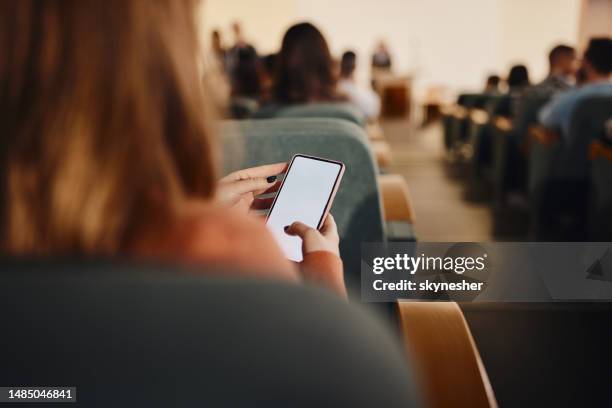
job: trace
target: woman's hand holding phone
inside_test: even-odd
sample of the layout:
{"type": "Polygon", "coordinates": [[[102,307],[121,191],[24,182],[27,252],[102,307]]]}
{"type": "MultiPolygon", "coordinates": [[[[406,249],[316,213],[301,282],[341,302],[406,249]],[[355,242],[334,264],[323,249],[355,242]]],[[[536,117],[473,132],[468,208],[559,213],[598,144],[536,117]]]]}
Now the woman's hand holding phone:
{"type": "MultiPolygon", "coordinates": [[[[284,234],[301,238],[302,265],[300,269],[305,280],[328,287],[341,295],[346,297],[346,289],[344,283],[342,263],[339,256],[339,237],[335,220],[331,214],[327,214],[319,230],[301,222],[295,222],[284,227],[284,234]]],[[[287,171],[288,163],[277,163],[237,171],[230,174],[220,180],[217,189],[217,200],[224,204],[245,212],[254,209],[270,209],[275,198],[258,198],[257,196],[278,191],[281,185],[276,176],[287,171]]],[[[280,234],[283,235],[283,224],[279,225],[280,234]]],[[[333,176],[337,183],[337,176],[333,176]]]]}
{"type": "Polygon", "coordinates": [[[264,209],[269,208],[272,203],[273,199],[257,199],[256,196],[277,191],[280,183],[277,179],[277,175],[286,171],[287,167],[287,162],[282,162],[235,171],[222,178],[217,185],[217,200],[223,204],[237,208],[247,213],[251,209],[264,209]]]}
{"type": "Polygon", "coordinates": [[[310,227],[300,222],[295,222],[285,228],[285,232],[289,235],[297,236],[302,239],[302,250],[304,255],[318,251],[323,251],[330,252],[339,257],[339,237],[336,224],[332,215],[328,214],[320,230],[320,231],[310,227]]]}
{"type": "Polygon", "coordinates": [[[299,222],[295,222],[286,228],[286,233],[290,235],[299,236],[302,240],[302,249],[304,257],[302,264],[301,273],[305,280],[317,284],[327,287],[341,296],[346,298],[347,296],[342,265],[339,255],[339,237],[336,224],[332,215],[328,214],[324,222],[320,231],[299,222]],[[327,253],[327,262],[317,264],[316,259],[314,265],[309,263],[314,260],[309,255],[321,258],[322,253],[327,253]]]}

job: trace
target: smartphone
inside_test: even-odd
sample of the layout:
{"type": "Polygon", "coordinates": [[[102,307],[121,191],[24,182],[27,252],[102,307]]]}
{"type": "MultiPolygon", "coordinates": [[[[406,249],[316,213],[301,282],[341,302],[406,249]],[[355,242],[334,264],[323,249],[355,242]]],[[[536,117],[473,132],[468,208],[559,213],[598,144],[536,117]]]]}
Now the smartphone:
{"type": "Polygon", "coordinates": [[[303,260],[301,238],[289,235],[284,231],[284,227],[298,221],[317,229],[321,227],[330,208],[345,170],[345,165],[340,162],[312,156],[297,154],[292,158],[267,217],[266,224],[289,260],[299,262],[303,260]]]}

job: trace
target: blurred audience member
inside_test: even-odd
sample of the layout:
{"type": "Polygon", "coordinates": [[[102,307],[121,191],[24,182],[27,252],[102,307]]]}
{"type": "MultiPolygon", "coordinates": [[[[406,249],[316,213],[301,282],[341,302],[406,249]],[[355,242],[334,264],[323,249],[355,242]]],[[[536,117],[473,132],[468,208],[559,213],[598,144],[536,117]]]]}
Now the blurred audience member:
{"type": "Polygon", "coordinates": [[[358,107],[365,114],[368,119],[372,120],[377,118],[380,112],[381,105],[379,96],[372,90],[359,87],[356,82],[354,76],[354,72],[356,68],[356,54],[352,51],[347,51],[342,55],[340,67],[340,79],[338,83],[338,87],[339,91],[348,97],[349,101],[358,107]]]}
{"type": "Polygon", "coordinates": [[[573,47],[566,45],[557,45],[549,52],[549,74],[546,79],[530,88],[531,91],[551,95],[557,92],[571,88],[575,83],[575,77],[577,69],[577,63],[576,52],[573,47]]]}
{"type": "Polygon", "coordinates": [[[390,69],[392,66],[392,60],[390,54],[386,45],[384,41],[380,41],[377,45],[373,54],[372,59],[372,67],[377,68],[390,69]]]}
{"type": "Polygon", "coordinates": [[[585,76],[585,83],[582,87],[564,92],[560,94],[540,111],[539,117],[541,124],[550,129],[560,131],[562,136],[567,136],[569,129],[571,118],[575,108],[580,101],[590,96],[612,96],[612,38],[593,38],[590,42],[583,58],[582,66],[585,76]]]}
{"type": "Polygon", "coordinates": [[[338,101],[343,99],[336,92],[337,79],[333,73],[333,61],[326,40],[318,29],[310,23],[300,23],[289,28],[282,41],[282,46],[276,61],[276,73],[273,88],[272,102],[282,104],[294,104],[331,101],[338,101]]]}
{"type": "MultiPolygon", "coordinates": [[[[576,82],[575,78],[577,69],[576,62],[577,62],[575,49],[567,45],[556,45],[549,53],[549,74],[542,82],[526,88],[522,94],[513,99],[512,104],[512,113],[514,118],[520,122],[524,117],[523,106],[525,98],[548,98],[559,92],[571,88],[576,82]]],[[[520,127],[521,124],[514,123],[520,127]]],[[[532,119],[536,119],[530,115],[532,119]]]]}
{"type": "Polygon", "coordinates": [[[253,277],[299,282],[308,279],[345,295],[341,260],[338,254],[338,236],[333,218],[328,216],[321,231],[294,222],[286,231],[303,239],[304,262],[301,270],[289,262],[262,221],[245,213],[255,196],[277,185],[276,175],[286,170],[286,163],[282,163],[239,171],[216,181],[217,150],[212,135],[197,63],[198,49],[195,2],[167,0],[131,2],[120,0],[63,2],[25,0],[16,2],[0,2],[0,44],[12,45],[0,48],[0,61],[11,61],[11,69],[0,69],[0,136],[3,146],[2,176],[3,198],[0,208],[0,231],[2,252],[17,256],[84,257],[114,257],[189,264],[225,265],[224,273],[249,274],[253,277]]]}
{"type": "Polygon", "coordinates": [[[245,50],[249,50],[251,52],[256,52],[253,46],[246,41],[244,37],[241,24],[236,21],[232,23],[231,29],[234,35],[234,44],[227,52],[226,64],[229,76],[232,77],[238,62],[240,52],[245,50]]]}
{"type": "Polygon", "coordinates": [[[260,58],[261,76],[262,100],[270,100],[276,69],[277,53],[273,53],[264,56],[260,58]]]}
{"type": "Polygon", "coordinates": [[[484,93],[489,94],[498,94],[502,91],[500,90],[501,78],[497,75],[489,75],[487,78],[485,85],[484,93]]]}
{"type": "Polygon", "coordinates": [[[246,47],[237,50],[235,64],[232,75],[231,82],[231,97],[229,109],[232,117],[236,119],[245,119],[251,116],[259,107],[259,103],[262,96],[261,73],[259,57],[253,47],[246,47]]]}
{"type": "Polygon", "coordinates": [[[510,70],[506,81],[508,86],[508,91],[512,94],[518,93],[522,91],[530,85],[528,70],[525,65],[513,65],[510,70]]]}
{"type": "Polygon", "coordinates": [[[231,80],[232,89],[231,93],[232,97],[241,97],[258,100],[261,94],[261,86],[260,63],[259,58],[254,48],[247,47],[237,50],[235,65],[231,80]]]}

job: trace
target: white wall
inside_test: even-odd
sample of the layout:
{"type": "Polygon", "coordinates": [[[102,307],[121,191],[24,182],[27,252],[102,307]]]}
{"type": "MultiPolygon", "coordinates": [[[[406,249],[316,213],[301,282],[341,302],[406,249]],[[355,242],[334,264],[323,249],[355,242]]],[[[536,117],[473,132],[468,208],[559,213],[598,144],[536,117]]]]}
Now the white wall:
{"type": "Polygon", "coordinates": [[[580,25],[580,45],[586,47],[587,44],[590,37],[599,36],[612,36],[612,0],[583,0],[583,4],[580,25]]]}
{"type": "Polygon", "coordinates": [[[559,42],[577,43],[580,0],[326,0],[205,0],[204,15],[205,31],[216,26],[228,30],[231,20],[242,20],[247,38],[263,53],[275,51],[280,44],[282,33],[291,23],[306,20],[314,22],[327,36],[332,51],[337,55],[349,48],[356,50],[361,61],[359,76],[365,82],[368,73],[369,57],[377,39],[385,38],[394,56],[395,69],[400,73],[414,72],[417,82],[417,92],[431,85],[447,85],[455,90],[480,88],[487,74],[493,72],[505,75],[511,63],[522,62],[530,68],[534,79],[540,79],[546,72],[546,54],[552,45],[559,42]]]}
{"type": "Polygon", "coordinates": [[[581,1],[577,0],[506,0],[502,2],[501,17],[502,48],[503,52],[501,60],[504,64],[525,63],[529,68],[532,81],[541,79],[547,74],[548,68],[547,54],[552,47],[560,43],[577,46],[581,1]]]}
{"type": "Polygon", "coordinates": [[[244,35],[250,42],[254,44],[260,53],[275,52],[279,46],[283,33],[296,19],[296,0],[203,0],[201,10],[202,30],[201,34],[204,45],[208,43],[211,31],[218,28],[226,45],[231,45],[233,41],[233,35],[231,31],[231,24],[236,21],[241,22],[244,35]]]}

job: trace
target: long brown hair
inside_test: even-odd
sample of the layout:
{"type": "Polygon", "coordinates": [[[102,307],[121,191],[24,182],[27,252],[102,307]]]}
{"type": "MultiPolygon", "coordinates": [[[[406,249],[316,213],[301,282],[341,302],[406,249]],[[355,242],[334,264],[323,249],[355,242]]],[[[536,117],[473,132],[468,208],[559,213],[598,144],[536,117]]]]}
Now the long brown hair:
{"type": "Polygon", "coordinates": [[[198,47],[192,0],[20,0],[0,2],[0,141],[2,145],[2,237],[5,249],[14,253],[57,254],[61,253],[112,254],[122,250],[138,229],[148,222],[159,222],[170,217],[177,201],[186,196],[210,197],[213,193],[215,175],[211,142],[205,129],[203,100],[196,60],[198,47]]]}
{"type": "Polygon", "coordinates": [[[273,96],[276,103],[287,104],[329,101],[333,101],[341,99],[336,92],[336,85],[337,79],[334,74],[332,58],[326,40],[320,31],[313,25],[309,23],[300,23],[290,27],[283,37],[282,46],[277,58],[275,78],[273,88],[273,96]]]}

